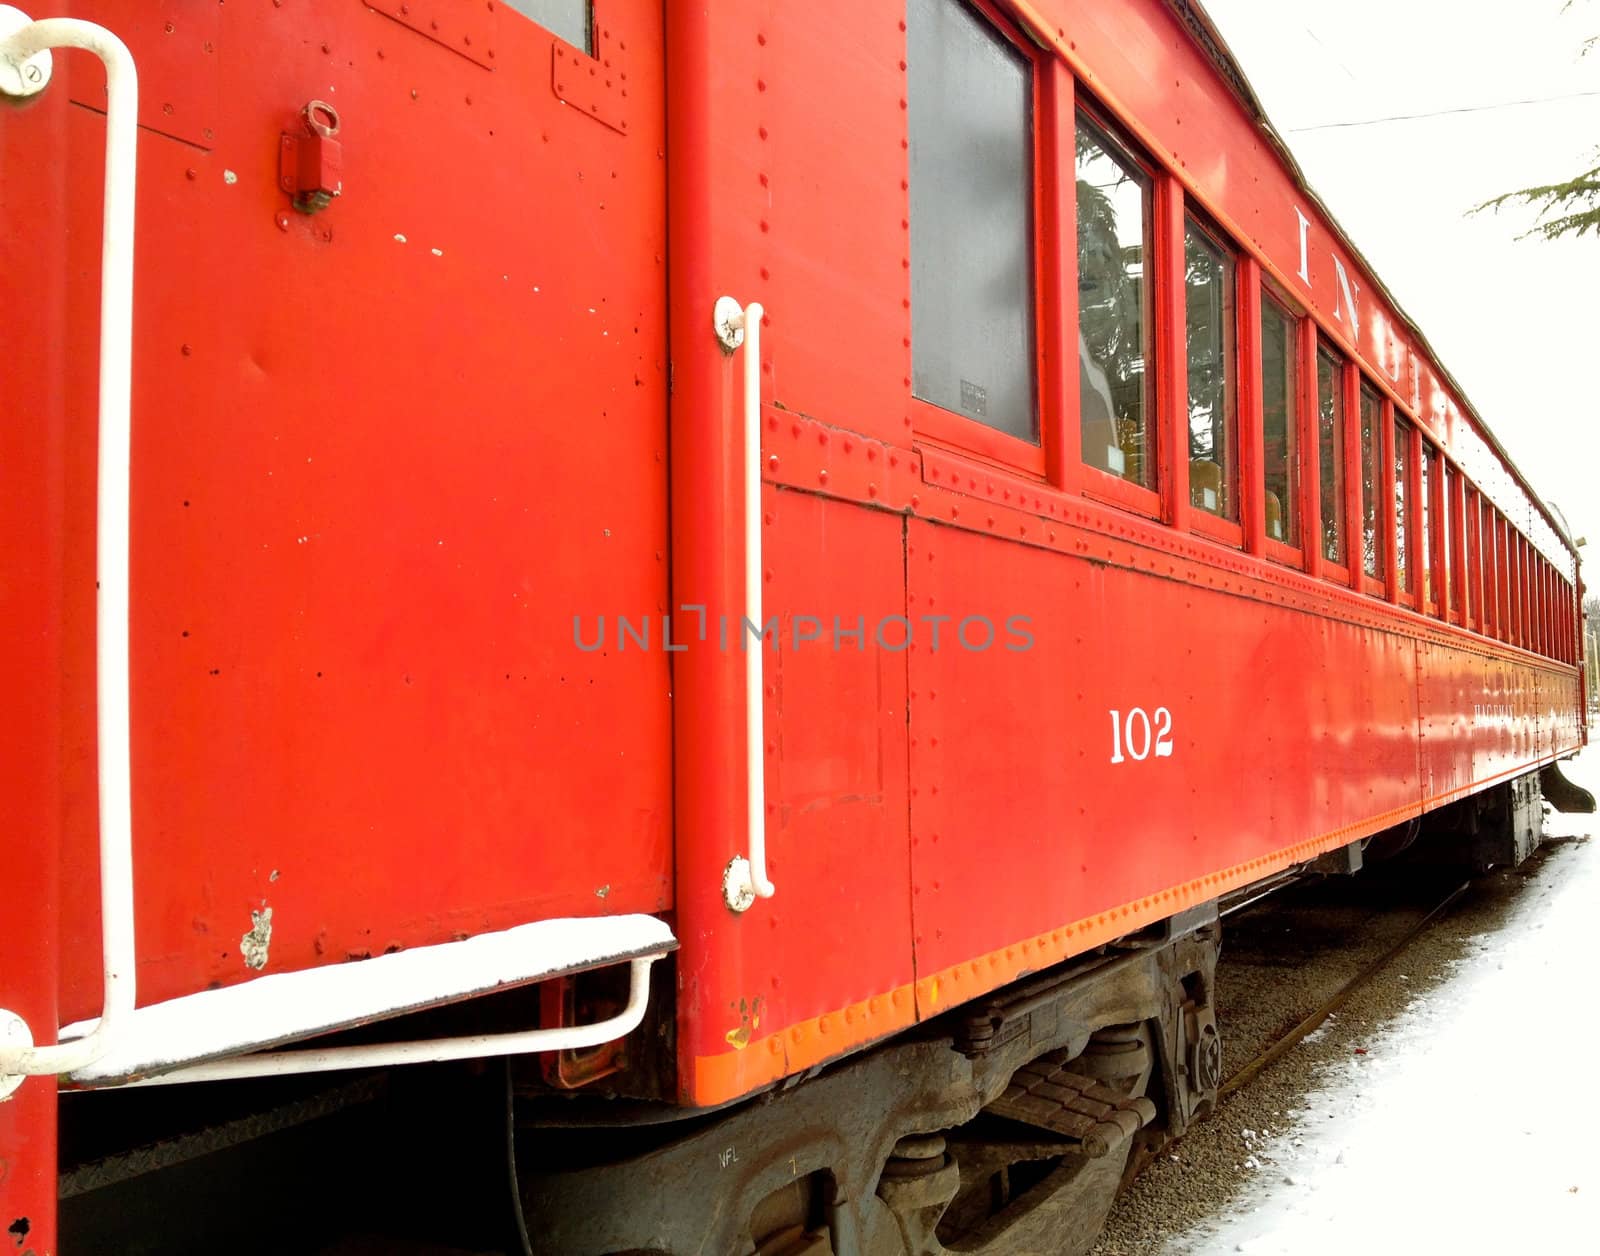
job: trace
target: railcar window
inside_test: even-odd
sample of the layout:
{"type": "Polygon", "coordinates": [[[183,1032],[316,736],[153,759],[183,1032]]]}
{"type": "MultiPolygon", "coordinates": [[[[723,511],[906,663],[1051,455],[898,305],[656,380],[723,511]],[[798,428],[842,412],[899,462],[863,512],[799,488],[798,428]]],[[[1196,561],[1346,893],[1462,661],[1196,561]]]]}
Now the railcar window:
{"type": "Polygon", "coordinates": [[[1076,132],[1077,234],[1079,281],[1081,450],[1084,463],[1144,487],[1153,487],[1155,462],[1149,424],[1151,383],[1146,367],[1150,334],[1145,282],[1151,180],[1098,125],[1079,113],[1076,132]]]}
{"type": "Polygon", "coordinates": [[[592,56],[592,0],[503,0],[511,9],[522,14],[592,56]]]}
{"type": "Polygon", "coordinates": [[[1411,426],[1395,418],[1395,578],[1402,594],[1411,594],[1411,426]]]}
{"type": "Polygon", "coordinates": [[[1361,497],[1363,514],[1362,535],[1362,568],[1367,576],[1381,579],[1386,575],[1382,540],[1379,524],[1379,500],[1384,487],[1382,447],[1382,410],[1380,397],[1363,381],[1360,392],[1360,427],[1362,476],[1361,497]]]}
{"type": "Polygon", "coordinates": [[[1235,268],[1233,255],[1219,245],[1206,230],[1190,218],[1185,227],[1186,303],[1190,484],[1192,505],[1227,519],[1236,520],[1235,395],[1235,268]]]}
{"type": "Polygon", "coordinates": [[[913,393],[920,399],[1031,443],[1039,440],[1034,367],[1032,65],[1025,56],[980,15],[958,0],[909,0],[908,17],[910,235],[913,393]]]}
{"type": "Polygon", "coordinates": [[[1323,556],[1328,562],[1343,565],[1345,561],[1345,541],[1343,521],[1345,478],[1344,449],[1343,361],[1319,346],[1317,357],[1320,486],[1319,490],[1323,556]]]}
{"type": "Polygon", "coordinates": [[[1437,524],[1440,537],[1440,570],[1437,584],[1441,618],[1449,618],[1453,610],[1459,609],[1457,577],[1459,573],[1459,555],[1453,552],[1453,496],[1455,489],[1455,471],[1440,458],[1441,489],[1437,524]]]}
{"type": "Polygon", "coordinates": [[[1297,384],[1295,319],[1273,300],[1264,296],[1261,303],[1263,415],[1263,459],[1265,490],[1265,520],[1267,536],[1287,544],[1298,543],[1297,474],[1297,384]]]}
{"type": "Polygon", "coordinates": [[[1409,509],[1411,450],[1411,430],[1408,424],[1396,419],[1394,438],[1394,474],[1396,572],[1398,587],[1401,592],[1409,593],[1412,588],[1409,536],[1410,532],[1410,513],[1409,509]]]}
{"type": "Polygon", "coordinates": [[[1432,508],[1431,484],[1433,477],[1434,456],[1430,448],[1424,444],[1420,468],[1421,582],[1422,609],[1426,610],[1437,601],[1433,555],[1432,508]]]}
{"type": "Polygon", "coordinates": [[[1482,568],[1483,552],[1482,536],[1480,530],[1481,509],[1477,490],[1469,485],[1464,487],[1464,517],[1466,528],[1464,556],[1466,561],[1467,574],[1465,607],[1468,621],[1483,630],[1482,568]]]}
{"type": "Polygon", "coordinates": [[[1499,635],[1497,586],[1496,533],[1493,509],[1487,499],[1480,495],[1478,501],[1482,580],[1480,611],[1483,632],[1490,637],[1499,635]]]}
{"type": "Polygon", "coordinates": [[[1500,626],[1499,639],[1510,642],[1515,640],[1514,604],[1512,597],[1512,552],[1508,522],[1497,510],[1495,514],[1496,525],[1498,621],[1500,626]]]}

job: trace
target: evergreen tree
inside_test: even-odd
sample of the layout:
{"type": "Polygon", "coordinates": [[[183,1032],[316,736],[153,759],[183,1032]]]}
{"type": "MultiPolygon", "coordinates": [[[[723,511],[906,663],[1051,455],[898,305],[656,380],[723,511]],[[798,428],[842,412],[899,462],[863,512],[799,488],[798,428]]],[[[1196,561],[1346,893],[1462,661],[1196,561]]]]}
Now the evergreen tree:
{"type": "MultiPolygon", "coordinates": [[[[1536,235],[1550,241],[1570,235],[1580,237],[1591,232],[1600,235],[1600,163],[1566,181],[1527,188],[1502,194],[1478,206],[1470,212],[1497,211],[1509,204],[1531,205],[1537,208],[1539,221],[1518,239],[1536,235]]],[[[1579,56],[1586,56],[1600,44],[1600,35],[1586,41],[1579,56]]],[[[1600,162],[1600,148],[1596,148],[1591,159],[1600,162]]],[[[1570,8],[1573,0],[1569,0],[1562,10],[1570,8]]]]}

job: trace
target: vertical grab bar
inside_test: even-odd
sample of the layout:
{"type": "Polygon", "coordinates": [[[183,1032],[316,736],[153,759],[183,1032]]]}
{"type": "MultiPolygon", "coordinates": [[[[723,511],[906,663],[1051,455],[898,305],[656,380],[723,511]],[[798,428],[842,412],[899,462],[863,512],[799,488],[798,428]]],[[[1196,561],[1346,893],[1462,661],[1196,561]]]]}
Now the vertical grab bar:
{"type": "Polygon", "coordinates": [[[0,93],[31,96],[47,86],[50,70],[49,49],[73,48],[93,52],[104,63],[108,92],[102,251],[101,325],[99,366],[96,637],[98,785],[104,1004],[100,1019],[87,1035],[58,1045],[36,1046],[21,1019],[0,1011],[0,1021],[9,1020],[12,1042],[0,1047],[0,1097],[20,1083],[21,1076],[68,1073],[105,1055],[113,1033],[136,1007],[135,948],[132,866],[129,688],[129,573],[132,320],[138,91],[136,64],[118,36],[94,23],[73,19],[30,20],[11,6],[0,6],[0,93]]]}
{"type": "Polygon", "coordinates": [[[724,901],[733,912],[745,912],[757,898],[772,898],[776,888],[767,876],[765,847],[764,740],[764,644],[762,605],[761,480],[760,451],[760,326],[765,311],[759,302],[741,306],[732,296],[719,297],[714,309],[714,330],[729,353],[743,345],[743,447],[744,543],[745,625],[739,635],[745,659],[747,826],[748,858],[735,854],[723,872],[724,901]],[[753,631],[757,634],[753,643],[743,634],[753,631]]]}

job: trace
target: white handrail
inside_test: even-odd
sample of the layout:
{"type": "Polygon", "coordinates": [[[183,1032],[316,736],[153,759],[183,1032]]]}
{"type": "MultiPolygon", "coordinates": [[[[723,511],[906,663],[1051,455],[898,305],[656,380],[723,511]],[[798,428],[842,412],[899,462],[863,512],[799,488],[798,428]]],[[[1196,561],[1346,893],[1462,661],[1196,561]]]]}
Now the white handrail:
{"type": "Polygon", "coordinates": [[[580,1026],[565,1026],[437,1039],[261,1053],[214,1060],[132,1082],[118,1088],[321,1072],[580,1049],[613,1041],[632,1032],[642,1021],[648,1004],[650,967],[662,954],[652,954],[631,960],[629,999],[622,1011],[607,1020],[580,1026]]]}
{"type": "Polygon", "coordinates": [[[731,911],[746,911],[757,898],[771,898],[776,888],[767,876],[765,847],[764,740],[764,640],[762,610],[762,562],[760,424],[760,328],[765,309],[755,301],[741,308],[732,297],[720,297],[714,311],[714,326],[725,347],[732,351],[743,344],[743,461],[745,622],[757,633],[753,642],[745,635],[751,628],[741,627],[740,639],[745,659],[745,708],[748,859],[735,855],[724,871],[724,898],[731,911]]]}
{"type": "MultiPolygon", "coordinates": [[[[20,73],[37,53],[70,47],[94,53],[105,65],[108,98],[102,253],[98,439],[97,569],[97,712],[99,823],[104,1002],[101,1016],[89,1035],[62,1045],[0,1048],[0,1077],[66,1073],[92,1062],[107,1052],[114,1031],[136,1006],[132,862],[129,690],[129,507],[133,282],[138,91],[137,71],[129,50],[117,36],[97,24],[75,19],[50,19],[31,22],[0,38],[0,63],[20,73]]],[[[22,17],[8,5],[1,16],[14,21],[22,17]]]]}

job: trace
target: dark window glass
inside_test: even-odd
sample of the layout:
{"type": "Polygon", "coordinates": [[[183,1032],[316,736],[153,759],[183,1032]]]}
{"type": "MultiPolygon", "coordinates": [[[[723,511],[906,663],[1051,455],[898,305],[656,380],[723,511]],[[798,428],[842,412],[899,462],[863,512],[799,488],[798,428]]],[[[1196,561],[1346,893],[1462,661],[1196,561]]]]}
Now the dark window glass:
{"type": "Polygon", "coordinates": [[[1328,562],[1343,565],[1345,561],[1345,541],[1343,523],[1345,479],[1344,448],[1343,362],[1324,349],[1318,349],[1317,360],[1319,428],[1320,506],[1323,556],[1328,562]]]}
{"type": "Polygon", "coordinates": [[[1264,493],[1266,534],[1273,539],[1292,545],[1298,542],[1296,498],[1297,481],[1296,320],[1273,301],[1264,297],[1261,306],[1262,344],[1264,493]]]}
{"type": "Polygon", "coordinates": [[[913,393],[919,398],[1029,442],[1038,441],[1034,379],[1032,104],[1031,66],[1026,58],[983,18],[957,0],[910,0],[908,11],[909,135],[913,393]]]}
{"type": "Polygon", "coordinates": [[[590,0],[503,0],[514,10],[526,16],[563,39],[592,55],[592,8],[590,0]]]}
{"type": "Polygon", "coordinates": [[[1434,564],[1432,550],[1432,494],[1431,489],[1435,457],[1431,449],[1424,443],[1420,472],[1420,503],[1422,591],[1425,609],[1430,604],[1437,602],[1437,591],[1434,580],[1434,564]]]}
{"type": "Polygon", "coordinates": [[[1455,578],[1459,555],[1454,554],[1452,521],[1454,513],[1453,495],[1455,487],[1455,471],[1440,459],[1442,481],[1440,509],[1438,523],[1440,538],[1441,569],[1437,583],[1441,617],[1448,618],[1450,611],[1460,607],[1455,597],[1456,587],[1455,578]]]}
{"type": "Polygon", "coordinates": [[[1081,450],[1083,462],[1134,483],[1153,488],[1155,459],[1149,421],[1150,382],[1147,370],[1149,332],[1145,282],[1149,179],[1098,126],[1079,114],[1076,133],[1077,231],[1079,282],[1081,450]]]}
{"type": "Polygon", "coordinates": [[[1479,620],[1478,625],[1481,631],[1483,614],[1482,575],[1483,540],[1480,530],[1481,508],[1477,491],[1468,485],[1464,493],[1465,545],[1464,556],[1466,560],[1467,575],[1465,604],[1468,618],[1479,620]]]}
{"type": "Polygon", "coordinates": [[[1452,557],[1448,567],[1451,590],[1451,606],[1461,619],[1469,613],[1467,605],[1467,582],[1469,555],[1467,551],[1464,498],[1465,484],[1458,471],[1447,469],[1446,492],[1448,507],[1448,517],[1451,522],[1449,533],[1449,546],[1452,557]]]}
{"type": "Polygon", "coordinates": [[[1235,285],[1233,257],[1192,220],[1186,223],[1186,318],[1190,484],[1192,505],[1227,519],[1236,519],[1235,396],[1235,285]]]}
{"type": "Polygon", "coordinates": [[[1383,579],[1385,572],[1383,541],[1379,521],[1379,504],[1384,485],[1381,439],[1382,406],[1379,396],[1363,383],[1360,393],[1360,426],[1362,481],[1362,569],[1370,578],[1383,579]]]}
{"type": "Polygon", "coordinates": [[[1482,572],[1482,594],[1480,608],[1483,630],[1486,635],[1498,635],[1497,557],[1494,512],[1487,499],[1480,496],[1478,501],[1479,515],[1479,529],[1482,572]]]}
{"type": "Polygon", "coordinates": [[[1394,440],[1395,444],[1395,517],[1396,571],[1399,590],[1410,593],[1412,587],[1410,549],[1410,500],[1411,430],[1408,424],[1396,419],[1394,440]]]}

